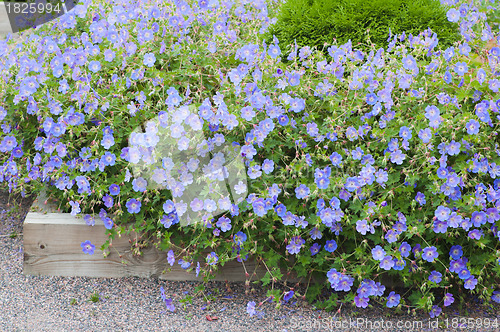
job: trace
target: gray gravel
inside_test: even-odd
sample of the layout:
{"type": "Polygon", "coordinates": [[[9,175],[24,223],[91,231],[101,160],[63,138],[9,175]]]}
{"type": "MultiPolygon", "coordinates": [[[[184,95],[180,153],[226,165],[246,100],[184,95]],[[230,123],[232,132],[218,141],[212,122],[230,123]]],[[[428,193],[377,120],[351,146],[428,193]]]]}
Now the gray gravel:
{"type": "MultiPolygon", "coordinates": [[[[213,298],[209,304],[202,296],[193,297],[192,303],[181,304],[181,300],[194,295],[197,282],[172,282],[155,279],[127,278],[92,278],[70,277],[28,276],[22,275],[23,251],[22,232],[22,221],[31,203],[29,199],[7,206],[9,195],[0,192],[0,331],[331,331],[335,330],[364,331],[426,331],[435,330],[429,324],[428,315],[424,314],[413,317],[402,315],[396,316],[393,311],[377,305],[372,308],[359,310],[343,307],[341,313],[319,311],[302,301],[289,303],[278,309],[271,303],[264,303],[260,308],[264,314],[263,318],[251,317],[246,313],[246,304],[250,301],[261,302],[265,300],[265,290],[256,286],[245,295],[245,284],[239,283],[210,282],[205,293],[213,298]],[[160,291],[162,285],[168,298],[173,298],[176,311],[168,311],[161,298],[160,291]],[[363,324],[356,326],[356,322],[370,322],[374,324],[382,319],[386,322],[384,326],[363,324]],[[95,303],[88,300],[96,291],[101,299],[95,303]],[[406,324],[406,328],[397,328],[397,323],[406,324]],[[21,234],[14,238],[8,236],[13,232],[21,234]],[[218,318],[209,322],[207,315],[218,318]],[[387,328],[391,323],[393,328],[387,328]]],[[[500,310],[478,307],[473,304],[468,310],[472,317],[483,319],[496,317],[500,325],[500,310]]],[[[455,330],[465,331],[499,331],[500,328],[487,329],[475,328],[469,325],[455,330]]],[[[459,313],[450,311],[448,317],[450,322],[459,313]]]]}

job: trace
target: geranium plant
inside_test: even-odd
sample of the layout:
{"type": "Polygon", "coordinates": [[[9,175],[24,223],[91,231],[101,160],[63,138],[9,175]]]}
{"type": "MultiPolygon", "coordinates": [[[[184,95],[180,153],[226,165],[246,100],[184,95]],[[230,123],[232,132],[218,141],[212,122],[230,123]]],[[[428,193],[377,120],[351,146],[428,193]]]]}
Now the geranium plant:
{"type": "MultiPolygon", "coordinates": [[[[376,301],[389,307],[426,309],[434,316],[468,291],[483,299],[499,301],[500,248],[499,244],[500,162],[498,135],[500,97],[498,31],[492,31],[486,19],[495,8],[448,1],[447,19],[459,23],[462,40],[440,52],[436,36],[429,29],[417,36],[393,35],[387,49],[373,47],[369,53],[354,49],[351,43],[330,46],[325,53],[306,45],[282,45],[276,37],[269,45],[262,39],[281,3],[274,1],[85,1],[58,19],[26,33],[24,42],[0,41],[0,81],[1,158],[0,178],[13,192],[36,192],[44,188],[59,202],[61,209],[83,217],[82,221],[92,226],[97,215],[103,220],[110,238],[132,230],[142,235],[133,246],[135,253],[153,243],[168,253],[168,262],[208,278],[230,259],[240,262],[250,281],[253,271],[246,271],[245,262],[252,257],[262,262],[268,272],[261,280],[265,285],[287,280],[280,267],[295,273],[309,285],[304,295],[292,290],[281,292],[272,287],[268,295],[278,303],[300,295],[313,302],[326,286],[333,295],[320,306],[334,308],[338,292],[347,292],[341,300],[363,308],[376,301]],[[408,298],[385,289],[384,282],[388,276],[411,288],[408,298]],[[194,196],[187,187],[205,181],[194,196]],[[231,160],[241,160],[241,164],[229,167],[231,160]],[[313,283],[325,277],[329,283],[313,283]],[[189,213],[190,221],[180,222],[189,213]]],[[[91,241],[81,245],[85,253],[94,253],[91,241]]],[[[100,246],[106,256],[109,251],[109,241],[100,246]]],[[[255,303],[248,303],[251,314],[256,314],[255,303]]]]}

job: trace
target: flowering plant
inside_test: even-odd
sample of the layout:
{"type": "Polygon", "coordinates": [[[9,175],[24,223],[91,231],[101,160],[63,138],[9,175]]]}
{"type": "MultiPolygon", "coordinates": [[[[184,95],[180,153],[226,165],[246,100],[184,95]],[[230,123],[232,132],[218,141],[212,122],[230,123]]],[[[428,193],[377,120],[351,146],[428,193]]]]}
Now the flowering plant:
{"type": "MultiPolygon", "coordinates": [[[[460,23],[461,41],[442,51],[431,30],[417,36],[391,35],[389,47],[364,53],[349,44],[330,46],[325,54],[307,46],[281,45],[276,38],[270,46],[258,39],[274,21],[270,16],[281,5],[274,1],[125,1],[82,1],[71,12],[33,31],[20,45],[0,40],[0,116],[2,132],[0,142],[0,178],[13,192],[37,191],[44,187],[60,202],[60,206],[93,226],[97,215],[103,220],[110,238],[132,230],[142,235],[133,245],[135,253],[153,243],[168,252],[168,261],[209,278],[226,261],[237,260],[246,272],[245,261],[252,256],[260,259],[268,271],[261,281],[265,285],[288,279],[280,270],[281,265],[307,281],[326,277],[333,292],[325,307],[335,305],[337,292],[348,292],[342,300],[365,308],[372,299],[391,307],[422,308],[436,315],[466,289],[483,299],[500,301],[497,285],[500,268],[499,226],[500,222],[500,152],[498,148],[500,51],[497,32],[492,31],[486,20],[493,8],[449,1],[448,20],[460,23]],[[385,290],[385,277],[394,276],[413,291],[409,299],[385,290]],[[211,180],[190,198],[187,187],[207,175],[211,180]],[[242,158],[244,167],[223,165],[231,158],[242,158]],[[190,213],[199,217],[186,224],[179,221],[190,213]]],[[[268,295],[278,302],[300,295],[315,301],[325,284],[311,282],[305,294],[271,288],[268,295]]],[[[88,254],[95,252],[90,240],[81,245],[88,254]]],[[[109,251],[109,241],[100,246],[106,256],[109,251]]],[[[249,303],[249,310],[255,315],[255,303],[249,303]]]]}

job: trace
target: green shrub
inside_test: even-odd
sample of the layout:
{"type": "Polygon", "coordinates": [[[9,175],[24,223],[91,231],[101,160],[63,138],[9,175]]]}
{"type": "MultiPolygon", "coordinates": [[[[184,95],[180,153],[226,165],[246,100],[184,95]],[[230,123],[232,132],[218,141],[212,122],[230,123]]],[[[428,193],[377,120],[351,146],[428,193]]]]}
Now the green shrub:
{"type": "Polygon", "coordinates": [[[277,21],[269,30],[267,37],[269,43],[275,35],[283,46],[293,44],[295,38],[299,46],[316,46],[320,51],[326,44],[330,46],[335,38],[339,44],[346,43],[350,38],[355,48],[367,49],[367,36],[378,47],[387,47],[389,32],[400,34],[404,32],[415,36],[429,28],[438,35],[440,46],[446,48],[459,39],[458,25],[447,20],[445,7],[440,4],[439,0],[373,0],[369,1],[361,0],[342,0],[338,1],[324,0],[295,0],[285,2],[277,16],[277,21]]]}

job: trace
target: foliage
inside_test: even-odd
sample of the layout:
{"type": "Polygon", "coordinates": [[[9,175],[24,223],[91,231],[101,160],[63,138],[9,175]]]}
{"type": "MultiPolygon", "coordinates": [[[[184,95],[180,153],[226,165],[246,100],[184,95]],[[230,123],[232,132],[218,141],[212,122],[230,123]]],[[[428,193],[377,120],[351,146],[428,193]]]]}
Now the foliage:
{"type": "Polygon", "coordinates": [[[295,39],[299,46],[315,46],[318,50],[326,49],[335,40],[338,45],[351,41],[356,48],[368,50],[373,42],[377,47],[387,47],[390,41],[388,38],[391,33],[400,35],[404,32],[415,36],[429,28],[437,34],[441,47],[446,48],[459,39],[458,24],[448,21],[446,17],[446,9],[440,4],[439,0],[372,0],[368,1],[360,0],[343,0],[339,1],[323,0],[295,0],[285,2],[280,9],[277,22],[271,26],[267,35],[268,43],[272,41],[273,35],[277,37],[282,45],[293,45],[295,39]]]}
{"type": "MultiPolygon", "coordinates": [[[[287,64],[280,61],[282,42],[264,43],[262,35],[274,20],[268,13],[277,12],[280,3],[259,1],[223,2],[202,0],[195,2],[84,2],[62,17],[35,30],[22,44],[0,41],[0,161],[0,178],[13,192],[36,192],[45,187],[67,212],[81,216],[89,226],[101,217],[111,238],[134,230],[141,235],[132,245],[134,254],[153,244],[168,252],[169,265],[177,264],[207,280],[228,261],[239,261],[250,285],[254,277],[246,262],[254,257],[268,270],[261,283],[272,286],[268,296],[278,302],[302,295],[312,302],[322,290],[313,280],[328,279],[329,299],[320,306],[334,310],[338,292],[348,292],[342,301],[364,308],[372,301],[384,303],[390,307],[427,309],[433,317],[465,289],[486,301],[500,301],[497,288],[500,269],[499,225],[500,221],[499,81],[499,47],[489,47],[499,36],[485,22],[486,15],[470,5],[460,17],[462,40],[441,52],[432,30],[407,39],[395,34],[388,47],[362,52],[349,43],[330,46],[325,54],[309,47],[291,49],[287,64]],[[177,199],[184,186],[201,179],[189,176],[198,160],[212,152],[209,165],[221,164],[219,153],[224,146],[235,148],[244,161],[248,187],[237,184],[238,192],[248,194],[245,199],[216,202],[227,211],[210,218],[212,188],[201,192],[189,202],[177,199]],[[188,149],[197,155],[178,164],[154,154],[157,147],[186,151],[187,128],[198,128],[207,139],[189,141],[188,149]],[[287,280],[291,271],[311,285],[311,293],[277,292],[273,285],[287,280]],[[388,276],[412,289],[407,298],[386,290],[382,283],[388,276]],[[198,222],[186,225],[179,220],[195,200],[203,203],[198,222]],[[161,159],[155,174],[139,179],[146,164],[161,159]],[[147,123],[154,118],[160,126],[147,123]],[[171,129],[169,137],[161,131],[171,129]]],[[[222,171],[223,179],[241,175],[241,167],[222,171]]],[[[461,5],[457,2],[445,15],[454,21],[461,5]]],[[[250,315],[262,315],[253,301],[246,307],[250,315]]],[[[105,255],[110,252],[109,241],[100,247],[105,255]]],[[[166,305],[175,310],[170,298],[166,305]]]]}
{"type": "MultiPolygon", "coordinates": [[[[100,297],[98,292],[93,292],[95,293],[92,293],[89,297],[88,301],[94,303],[96,303],[100,301],[100,297]]],[[[76,301],[71,301],[71,304],[76,304],[76,301]]],[[[71,299],[74,300],[76,299],[71,299]]]]}

